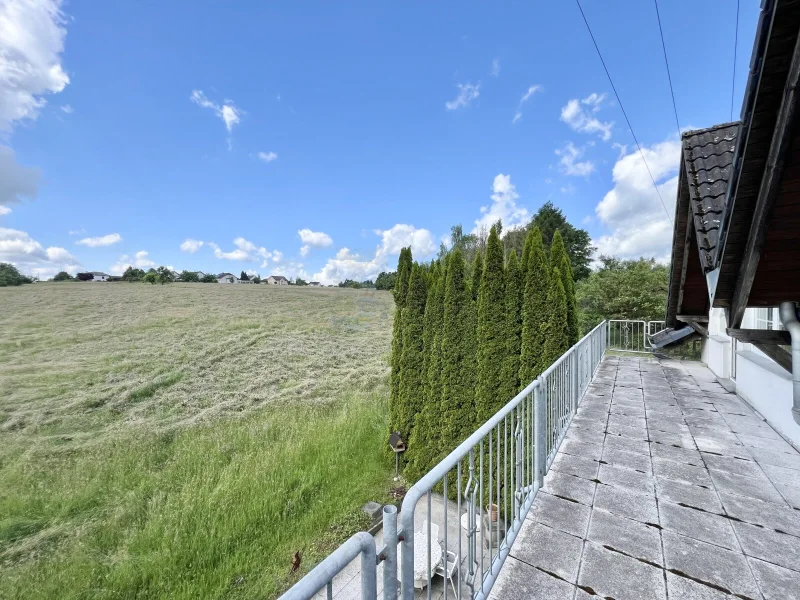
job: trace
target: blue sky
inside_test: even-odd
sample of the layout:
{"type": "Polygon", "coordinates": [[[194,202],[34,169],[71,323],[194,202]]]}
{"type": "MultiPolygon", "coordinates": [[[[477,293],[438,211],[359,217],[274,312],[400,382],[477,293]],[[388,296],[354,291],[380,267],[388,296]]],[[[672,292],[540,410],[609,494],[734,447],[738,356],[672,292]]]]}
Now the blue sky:
{"type": "MultiPolygon", "coordinates": [[[[575,224],[587,228],[602,252],[667,260],[672,229],[639,155],[574,2],[435,3],[317,2],[160,2],[1,0],[0,5],[0,259],[46,278],[61,269],[118,272],[128,264],[162,265],[213,272],[249,270],[318,279],[329,284],[346,277],[362,279],[394,266],[400,248],[411,243],[416,258],[430,258],[455,222],[468,230],[501,216],[509,227],[521,223],[550,198],[575,224]]],[[[583,0],[586,13],[670,214],[674,211],[679,145],[654,7],[652,2],[583,0]]],[[[705,127],[730,120],[736,2],[663,0],[659,3],[681,127],[705,127]]],[[[758,13],[758,2],[741,2],[734,113],[738,119],[758,13]]]]}

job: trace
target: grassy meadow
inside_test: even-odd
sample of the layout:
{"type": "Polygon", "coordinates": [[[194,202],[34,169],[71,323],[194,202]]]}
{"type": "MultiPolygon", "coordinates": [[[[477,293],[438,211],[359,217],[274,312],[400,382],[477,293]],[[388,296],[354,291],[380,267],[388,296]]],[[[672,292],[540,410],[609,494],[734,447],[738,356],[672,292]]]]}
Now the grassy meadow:
{"type": "Polygon", "coordinates": [[[293,552],[303,551],[303,572],[361,523],[358,509],[369,499],[385,500],[394,466],[385,454],[393,299],[387,291],[255,286],[47,283],[0,289],[0,598],[272,598],[298,577],[289,573],[293,552]]]}

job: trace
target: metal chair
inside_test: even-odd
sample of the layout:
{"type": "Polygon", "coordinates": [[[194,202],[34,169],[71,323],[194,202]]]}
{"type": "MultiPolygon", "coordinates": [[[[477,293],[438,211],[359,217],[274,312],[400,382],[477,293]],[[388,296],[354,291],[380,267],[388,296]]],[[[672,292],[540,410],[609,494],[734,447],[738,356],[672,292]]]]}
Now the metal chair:
{"type": "Polygon", "coordinates": [[[448,580],[452,587],[454,594],[454,599],[458,597],[458,593],[453,578],[459,567],[459,558],[457,554],[451,551],[447,550],[444,553],[443,559],[436,568],[434,572],[437,575],[442,576],[445,580],[445,586],[448,580]]]}

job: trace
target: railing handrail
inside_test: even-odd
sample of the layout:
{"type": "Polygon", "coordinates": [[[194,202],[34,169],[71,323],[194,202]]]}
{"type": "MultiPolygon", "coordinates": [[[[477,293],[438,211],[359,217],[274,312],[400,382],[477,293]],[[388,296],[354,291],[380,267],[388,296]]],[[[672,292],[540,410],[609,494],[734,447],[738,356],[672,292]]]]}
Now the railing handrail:
{"type": "MultiPolygon", "coordinates": [[[[455,468],[460,469],[461,461],[470,456],[470,473],[476,448],[497,428],[510,416],[512,424],[516,415],[516,430],[511,434],[519,445],[517,451],[511,448],[512,462],[515,451],[518,473],[524,473],[529,463],[522,464],[519,451],[524,447],[519,435],[525,435],[528,442],[535,442],[535,448],[528,447],[528,451],[534,451],[533,461],[534,479],[520,484],[519,477],[512,475],[512,482],[520,486],[512,489],[514,507],[513,514],[505,514],[514,521],[506,524],[502,543],[498,542],[496,555],[480,582],[467,583],[473,590],[471,596],[479,600],[485,597],[494,582],[538,490],[583,394],[586,390],[609,342],[607,337],[609,321],[605,319],[566,351],[536,379],[529,384],[415,483],[405,495],[398,520],[396,509],[384,513],[384,548],[378,551],[372,536],[365,532],[356,533],[285,593],[281,600],[307,600],[327,585],[328,599],[332,598],[332,581],[356,556],[361,555],[362,598],[376,598],[377,564],[384,563],[384,597],[396,596],[397,572],[397,542],[401,544],[403,556],[399,577],[403,599],[414,598],[414,528],[415,508],[424,495],[428,494],[428,510],[430,514],[430,492],[444,480],[446,514],[447,476],[455,468]],[[520,414],[524,415],[524,427],[532,426],[536,432],[520,431],[520,414]],[[554,431],[550,417],[558,419],[554,431]],[[545,414],[545,409],[559,412],[545,414]],[[473,585],[479,586],[477,593],[473,585]]],[[[460,507],[461,490],[459,482],[458,494],[460,507]]],[[[445,545],[447,540],[445,520],[445,545]]]]}

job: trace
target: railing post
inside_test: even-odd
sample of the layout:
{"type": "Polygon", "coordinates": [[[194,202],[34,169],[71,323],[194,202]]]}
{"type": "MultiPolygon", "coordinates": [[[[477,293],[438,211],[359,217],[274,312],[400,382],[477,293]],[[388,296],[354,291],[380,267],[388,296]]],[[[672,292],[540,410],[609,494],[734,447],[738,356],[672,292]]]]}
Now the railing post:
{"type": "Polygon", "coordinates": [[[546,461],[545,430],[546,415],[545,404],[544,380],[540,377],[538,380],[539,384],[534,391],[534,454],[535,476],[535,484],[537,489],[542,488],[546,461]]]}
{"type": "Polygon", "coordinates": [[[374,544],[369,552],[369,548],[361,553],[361,580],[362,596],[363,600],[373,599],[377,600],[377,568],[375,547],[374,544]]]}
{"type": "Polygon", "coordinates": [[[388,505],[383,508],[383,539],[385,546],[383,553],[383,595],[385,600],[397,600],[397,585],[398,581],[397,572],[397,507],[393,505],[388,505]]]}

